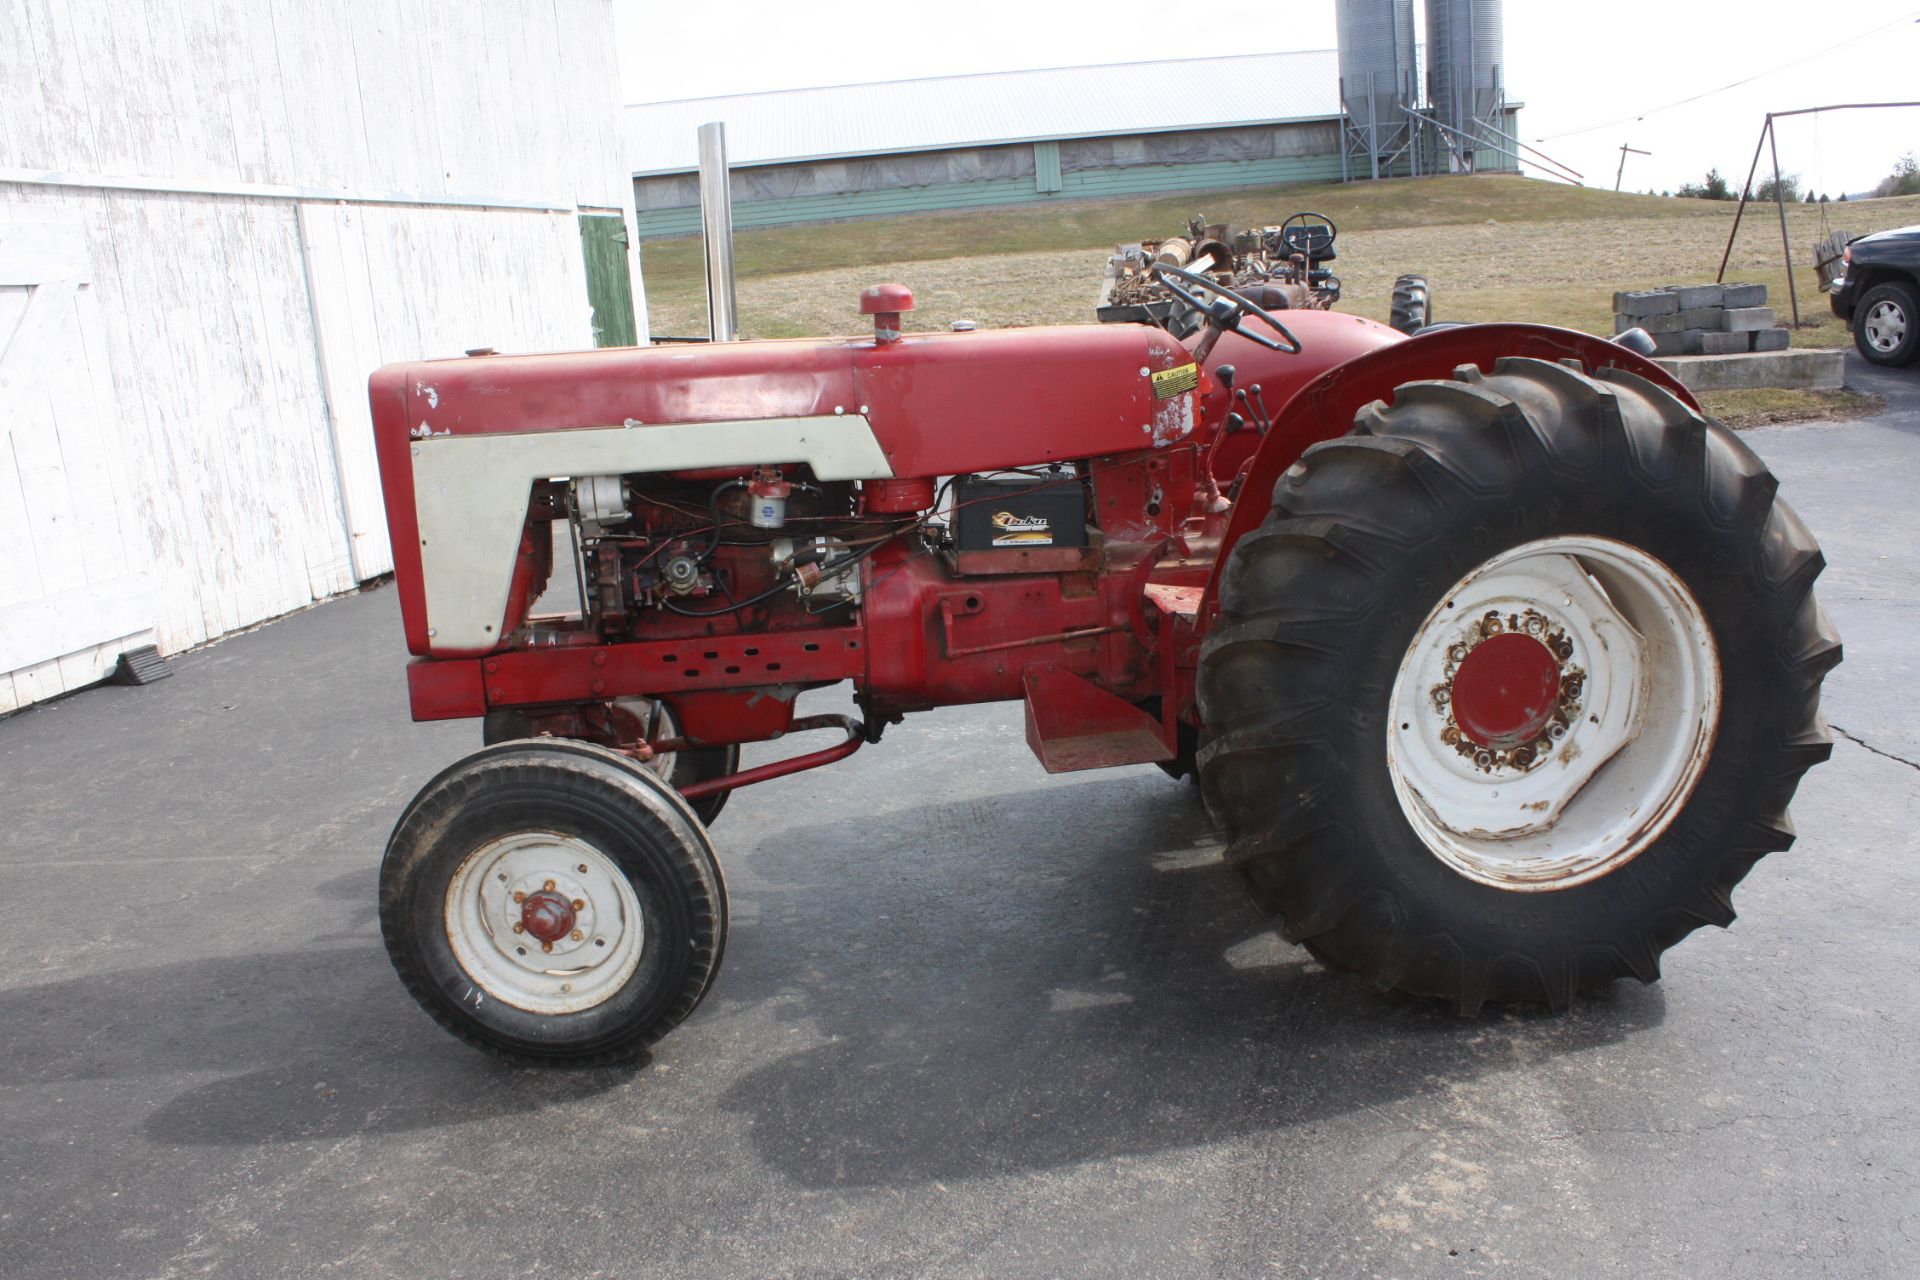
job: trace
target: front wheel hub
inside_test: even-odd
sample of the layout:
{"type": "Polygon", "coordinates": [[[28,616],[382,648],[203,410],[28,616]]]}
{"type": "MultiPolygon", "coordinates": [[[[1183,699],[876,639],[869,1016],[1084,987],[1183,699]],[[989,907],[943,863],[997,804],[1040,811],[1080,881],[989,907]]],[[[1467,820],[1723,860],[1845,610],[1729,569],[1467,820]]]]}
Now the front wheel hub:
{"type": "Polygon", "coordinates": [[[542,889],[526,897],[521,906],[521,922],[526,932],[541,942],[550,944],[568,936],[575,927],[576,913],[569,900],[553,890],[542,889]]]}

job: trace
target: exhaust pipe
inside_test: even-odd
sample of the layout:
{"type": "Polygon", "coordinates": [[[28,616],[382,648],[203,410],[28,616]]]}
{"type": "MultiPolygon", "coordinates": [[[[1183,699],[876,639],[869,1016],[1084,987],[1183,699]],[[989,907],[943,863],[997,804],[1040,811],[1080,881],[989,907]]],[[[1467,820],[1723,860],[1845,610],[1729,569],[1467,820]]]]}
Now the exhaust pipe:
{"type": "Polygon", "coordinates": [[[726,156],[724,122],[709,122],[698,128],[699,186],[707,281],[710,341],[729,342],[738,340],[736,296],[733,257],[730,187],[726,156]]]}

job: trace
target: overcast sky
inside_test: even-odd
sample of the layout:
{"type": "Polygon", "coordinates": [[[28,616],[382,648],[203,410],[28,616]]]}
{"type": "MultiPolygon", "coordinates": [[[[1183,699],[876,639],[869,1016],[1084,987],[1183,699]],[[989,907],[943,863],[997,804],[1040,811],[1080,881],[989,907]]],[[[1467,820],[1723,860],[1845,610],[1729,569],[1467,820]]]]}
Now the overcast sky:
{"type": "MultiPolygon", "coordinates": [[[[1920,6],[1910,0],[1507,0],[1504,11],[1508,95],[1523,101],[1521,138],[1584,174],[1588,185],[1612,187],[1623,141],[1654,155],[1628,157],[1624,187],[1632,190],[1671,189],[1717,166],[1736,183],[1747,174],[1765,112],[1850,102],[1920,98],[1920,6]],[[1668,104],[1751,77],[1751,82],[1679,107],[1668,104]]],[[[714,5],[614,0],[626,101],[654,101],[778,89],[1019,69],[1334,47],[1333,0],[1211,0],[1188,6],[1160,0],[981,0],[936,4],[918,0],[734,0],[714,5]]],[[[1833,196],[1869,189],[1904,151],[1920,149],[1920,109],[1842,112],[1780,122],[1780,167],[1833,196]]]]}

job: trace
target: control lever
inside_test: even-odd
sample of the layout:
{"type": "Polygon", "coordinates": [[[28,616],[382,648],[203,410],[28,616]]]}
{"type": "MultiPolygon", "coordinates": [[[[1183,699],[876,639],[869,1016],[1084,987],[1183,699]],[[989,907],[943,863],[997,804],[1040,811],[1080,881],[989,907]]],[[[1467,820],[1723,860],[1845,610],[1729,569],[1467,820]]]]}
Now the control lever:
{"type": "Polygon", "coordinates": [[[1235,389],[1234,399],[1246,412],[1247,419],[1251,421],[1258,433],[1264,436],[1272,424],[1261,396],[1261,385],[1256,383],[1249,388],[1235,389]]]}

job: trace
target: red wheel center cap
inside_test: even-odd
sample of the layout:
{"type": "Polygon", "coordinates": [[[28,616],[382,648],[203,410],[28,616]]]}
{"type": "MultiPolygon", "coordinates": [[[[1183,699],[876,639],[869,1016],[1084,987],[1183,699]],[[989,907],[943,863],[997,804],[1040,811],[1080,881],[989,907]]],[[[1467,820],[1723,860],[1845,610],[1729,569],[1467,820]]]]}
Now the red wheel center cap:
{"type": "Polygon", "coordinates": [[[1451,696],[1454,718],[1462,733],[1479,745],[1499,749],[1513,748],[1535,739],[1546,729],[1558,704],[1560,689],[1559,660],[1539,641],[1525,634],[1509,632],[1488,638],[1476,646],[1461,663],[1453,680],[1451,696]]]}
{"type": "Polygon", "coordinates": [[[541,890],[527,896],[522,905],[521,923],[528,933],[541,942],[552,943],[568,935],[575,926],[576,916],[571,903],[562,895],[551,890],[541,890]]]}

